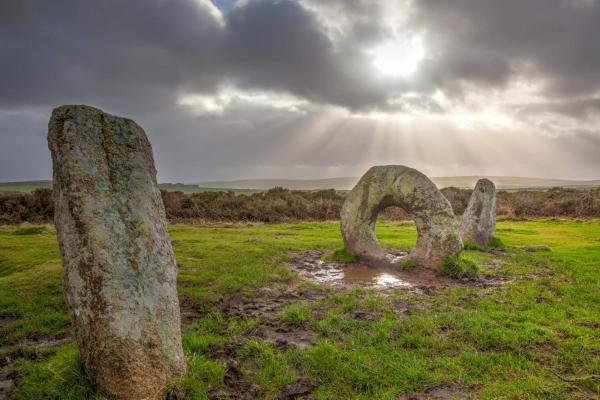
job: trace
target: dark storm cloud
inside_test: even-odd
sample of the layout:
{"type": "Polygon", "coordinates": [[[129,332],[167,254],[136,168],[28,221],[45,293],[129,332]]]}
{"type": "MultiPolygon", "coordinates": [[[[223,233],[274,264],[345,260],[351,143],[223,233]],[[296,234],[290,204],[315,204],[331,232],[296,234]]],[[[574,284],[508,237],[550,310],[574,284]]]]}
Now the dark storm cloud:
{"type": "MultiPolygon", "coordinates": [[[[472,92],[481,93],[504,90],[517,79],[541,86],[534,100],[501,98],[509,118],[527,122],[532,115],[566,117],[571,137],[547,139],[557,158],[560,150],[571,151],[572,171],[560,176],[576,175],[589,176],[600,167],[596,154],[585,149],[598,149],[598,130],[593,126],[600,113],[600,0],[282,0],[214,1],[216,8],[207,0],[0,0],[0,180],[50,177],[45,139],[46,123],[51,108],[64,103],[87,103],[117,114],[133,117],[146,129],[153,142],[163,180],[240,177],[235,171],[257,171],[255,177],[268,176],[293,163],[312,177],[319,174],[319,168],[339,168],[337,175],[349,175],[353,162],[363,168],[369,163],[394,161],[392,154],[426,167],[430,163],[477,166],[477,161],[456,146],[453,160],[423,150],[432,143],[443,143],[450,136],[451,125],[428,126],[425,122],[411,126],[422,140],[408,156],[392,145],[378,149],[368,161],[360,161],[380,126],[359,123],[346,114],[319,138],[307,139],[331,105],[362,115],[374,111],[411,113],[413,109],[426,116],[448,114],[472,92]],[[302,113],[233,101],[218,115],[196,115],[178,105],[181,95],[200,93],[210,97],[224,88],[289,94],[303,100],[302,113]],[[374,70],[371,49],[389,39],[422,35],[426,58],[410,78],[389,78],[374,70]],[[430,97],[440,88],[450,101],[443,106],[430,97]],[[303,138],[313,144],[302,149],[303,138]]],[[[529,165],[534,176],[548,172],[542,161],[529,165]]],[[[554,128],[557,120],[537,126],[554,128]]],[[[515,163],[527,174],[526,164],[515,163]]],[[[490,139],[502,140],[490,131],[490,139]]]]}
{"type": "Polygon", "coordinates": [[[473,82],[488,86],[504,86],[514,75],[523,75],[528,78],[542,80],[548,97],[568,97],[595,94],[600,88],[600,2],[596,0],[485,0],[418,0],[410,24],[416,29],[425,29],[429,51],[436,54],[427,67],[431,82],[442,87],[448,87],[458,81],[473,82]]]}
{"type": "Polygon", "coordinates": [[[211,92],[220,84],[232,82],[242,87],[288,92],[314,102],[338,105],[354,110],[389,109],[389,98],[407,90],[428,95],[440,87],[450,94],[459,94],[465,82],[488,88],[505,86],[513,77],[523,75],[542,80],[549,96],[581,96],[600,91],[600,1],[587,0],[486,0],[422,0],[415,2],[409,12],[409,25],[400,29],[424,34],[427,57],[418,74],[411,81],[375,79],[364,46],[373,45],[391,35],[390,28],[381,25],[386,2],[349,1],[324,3],[320,7],[343,17],[350,26],[334,46],[323,25],[314,1],[307,2],[308,10],[298,1],[252,0],[229,11],[221,24],[200,1],[110,0],[87,2],[78,0],[48,1],[4,1],[0,5],[0,76],[0,106],[7,108],[75,102],[98,102],[119,110],[150,109],[173,103],[180,91],[211,92]]]}
{"type": "Polygon", "coordinates": [[[55,104],[69,102],[98,102],[112,108],[126,111],[172,104],[179,91],[211,92],[220,84],[233,81],[241,86],[290,92],[313,101],[338,104],[353,108],[382,102],[386,99],[383,87],[359,75],[361,65],[350,65],[336,54],[328,38],[318,25],[316,16],[294,1],[251,1],[245,6],[232,9],[221,25],[207,7],[190,0],[171,1],[143,0],[122,1],[110,0],[90,2],[67,0],[54,2],[25,0],[2,2],[0,6],[0,74],[3,78],[0,84],[0,106],[6,108],[55,104]]]}
{"type": "Polygon", "coordinates": [[[215,58],[221,33],[219,25],[210,14],[190,1],[97,1],[91,2],[75,0],[53,1],[4,1],[0,5],[0,76],[0,107],[47,106],[68,102],[99,102],[115,109],[130,110],[138,107],[155,107],[173,100],[178,85],[188,82],[201,89],[211,89],[219,79],[213,73],[218,68],[211,64],[215,58]]]}

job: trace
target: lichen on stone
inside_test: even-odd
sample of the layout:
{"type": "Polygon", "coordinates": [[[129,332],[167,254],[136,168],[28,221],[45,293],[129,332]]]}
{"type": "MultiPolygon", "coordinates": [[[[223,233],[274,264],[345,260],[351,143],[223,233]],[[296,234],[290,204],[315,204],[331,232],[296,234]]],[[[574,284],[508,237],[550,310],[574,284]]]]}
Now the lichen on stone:
{"type": "Polygon", "coordinates": [[[475,243],[481,246],[487,246],[491,241],[495,232],[496,216],[496,189],[493,182],[487,179],[479,179],[469,201],[468,205],[463,214],[460,226],[460,232],[462,240],[475,243]]]}
{"type": "Polygon", "coordinates": [[[375,231],[376,219],[380,211],[390,206],[401,207],[413,217],[417,230],[417,243],[406,259],[411,260],[421,266],[436,269],[440,267],[447,256],[459,254],[463,247],[458,232],[458,226],[449,202],[426,176],[414,169],[404,166],[391,165],[389,166],[377,166],[370,168],[347,196],[341,210],[341,228],[346,250],[368,263],[375,265],[388,265],[389,261],[385,256],[385,252],[378,242],[375,231]]]}
{"type": "Polygon", "coordinates": [[[131,120],[110,115],[89,106],[63,106],[54,110],[49,123],[48,142],[53,162],[55,209],[55,220],[64,268],[65,295],[73,323],[73,330],[85,370],[101,389],[117,399],[163,399],[167,385],[185,374],[186,366],[181,345],[179,308],[176,289],[176,264],[168,235],[164,210],[156,180],[156,173],[150,144],[143,130],[131,120]]]}

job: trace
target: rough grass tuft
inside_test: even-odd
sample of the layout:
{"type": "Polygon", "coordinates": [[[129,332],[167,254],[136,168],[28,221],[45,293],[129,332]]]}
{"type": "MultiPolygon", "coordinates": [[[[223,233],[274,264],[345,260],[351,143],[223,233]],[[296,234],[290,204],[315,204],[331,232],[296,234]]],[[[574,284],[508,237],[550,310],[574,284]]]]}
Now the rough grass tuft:
{"type": "Polygon", "coordinates": [[[501,239],[496,237],[493,237],[490,242],[487,246],[483,246],[473,242],[467,240],[463,242],[463,246],[465,250],[477,251],[494,250],[504,250],[505,246],[501,239]]]}
{"type": "Polygon", "coordinates": [[[468,278],[473,278],[477,277],[478,269],[476,265],[473,261],[463,258],[459,256],[448,256],[444,261],[441,271],[442,275],[457,279],[468,278]]]}
{"type": "Polygon", "coordinates": [[[540,244],[538,245],[525,246],[521,248],[524,249],[522,250],[533,253],[542,252],[551,252],[552,250],[553,249],[549,246],[544,244],[540,244]]]}
{"type": "Polygon", "coordinates": [[[411,270],[417,267],[418,267],[418,262],[413,259],[404,259],[399,262],[399,267],[404,270],[411,270]]]}
{"type": "Polygon", "coordinates": [[[501,239],[496,237],[493,237],[487,247],[491,249],[502,250],[506,249],[505,248],[505,245],[501,239]]]}
{"type": "Polygon", "coordinates": [[[358,260],[358,256],[348,253],[345,248],[341,248],[334,251],[331,254],[325,258],[328,261],[330,261],[342,263],[348,263],[357,262],[358,260]]]}
{"type": "Polygon", "coordinates": [[[19,227],[13,231],[13,235],[33,235],[45,233],[47,230],[47,228],[43,226],[32,226],[30,227],[19,227]]]}
{"type": "Polygon", "coordinates": [[[483,247],[480,245],[476,243],[470,241],[464,240],[463,243],[464,250],[474,251],[478,251],[483,250],[483,247]]]}
{"type": "Polygon", "coordinates": [[[286,307],[281,315],[281,321],[285,324],[289,326],[299,327],[303,325],[309,318],[309,310],[305,307],[298,305],[294,304],[286,307]]]}

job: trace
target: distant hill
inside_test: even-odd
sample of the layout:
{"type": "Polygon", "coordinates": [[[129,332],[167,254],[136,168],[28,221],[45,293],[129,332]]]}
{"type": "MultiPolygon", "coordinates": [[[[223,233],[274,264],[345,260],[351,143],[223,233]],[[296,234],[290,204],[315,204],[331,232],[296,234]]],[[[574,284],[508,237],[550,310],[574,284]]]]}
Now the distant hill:
{"type": "MultiPolygon", "coordinates": [[[[299,180],[283,179],[258,179],[202,182],[198,184],[168,183],[162,183],[158,185],[163,190],[187,192],[186,193],[233,190],[234,192],[247,194],[255,192],[267,190],[274,187],[283,187],[294,190],[318,190],[325,189],[350,190],[358,182],[359,177],[341,177],[336,178],[299,180]]],[[[499,189],[541,189],[555,187],[580,188],[600,187],[600,180],[572,180],[517,177],[491,176],[487,178],[492,180],[499,189]]],[[[52,181],[48,180],[41,180],[37,181],[28,181],[0,183],[0,192],[24,192],[28,193],[38,188],[51,188],[52,181]]],[[[452,186],[462,188],[473,188],[476,182],[482,176],[460,176],[458,177],[432,177],[432,181],[440,188],[452,186]]]]}
{"type": "MultiPolygon", "coordinates": [[[[276,179],[257,179],[226,181],[200,182],[198,187],[215,188],[247,189],[264,190],[278,186],[296,190],[313,190],[333,188],[339,190],[350,190],[355,185],[359,178],[357,177],[343,177],[337,178],[302,180],[276,179]]],[[[600,180],[592,180],[588,181],[574,180],[496,176],[486,177],[493,181],[499,189],[518,189],[561,187],[596,187],[600,186],[600,180]]],[[[478,179],[484,178],[482,176],[460,176],[456,177],[431,177],[432,181],[440,188],[452,186],[462,188],[473,188],[478,179]]]]}
{"type": "Polygon", "coordinates": [[[39,180],[35,181],[28,181],[10,182],[0,183],[0,192],[20,192],[29,193],[36,189],[41,188],[51,188],[52,181],[48,180],[39,180]]]}
{"type": "Polygon", "coordinates": [[[266,190],[275,187],[283,187],[294,190],[315,190],[326,189],[349,190],[355,185],[359,178],[353,177],[341,177],[339,178],[317,179],[298,180],[284,179],[256,179],[244,180],[224,181],[202,182],[197,185],[200,187],[226,188],[237,189],[253,189],[266,190]]]}
{"type": "MultiPolygon", "coordinates": [[[[262,191],[263,190],[246,189],[201,187],[196,184],[168,183],[159,184],[160,189],[171,191],[180,191],[186,193],[193,193],[215,191],[224,191],[231,190],[239,194],[249,194],[262,191]]],[[[43,188],[52,188],[52,181],[48,180],[40,180],[38,181],[32,181],[10,182],[0,183],[0,193],[5,192],[29,193],[36,189],[43,188]]]]}

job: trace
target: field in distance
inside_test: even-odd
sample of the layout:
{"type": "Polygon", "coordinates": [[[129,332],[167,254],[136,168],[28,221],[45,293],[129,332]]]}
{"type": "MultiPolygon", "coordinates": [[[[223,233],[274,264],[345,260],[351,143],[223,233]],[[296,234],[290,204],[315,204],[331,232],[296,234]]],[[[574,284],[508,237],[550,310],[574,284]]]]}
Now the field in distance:
{"type": "MultiPolygon", "coordinates": [[[[187,193],[211,192],[216,191],[220,192],[230,190],[238,194],[248,194],[265,191],[260,189],[229,188],[207,187],[202,187],[196,184],[168,183],[159,184],[160,189],[171,191],[179,191],[187,193]]],[[[44,188],[51,188],[52,184],[51,180],[40,180],[36,181],[31,181],[9,182],[0,183],[0,193],[5,192],[30,193],[35,189],[44,188]]]]}
{"type": "MultiPolygon", "coordinates": [[[[446,187],[473,188],[478,180],[485,177],[493,181],[498,189],[542,189],[556,187],[581,188],[600,187],[600,179],[594,180],[573,180],[501,176],[456,176],[454,177],[431,177],[431,179],[440,189],[446,187]]],[[[213,188],[252,189],[266,190],[275,187],[283,187],[295,190],[315,190],[324,189],[351,190],[360,177],[341,177],[336,178],[301,180],[279,179],[252,179],[246,180],[202,182],[197,185],[201,187],[213,188]]]]}
{"type": "MultiPolygon", "coordinates": [[[[358,177],[342,177],[338,178],[294,180],[290,179],[255,179],[224,181],[215,181],[195,183],[159,183],[161,189],[171,191],[180,191],[186,193],[192,193],[216,191],[231,191],[241,194],[247,194],[265,191],[275,187],[282,187],[294,190],[321,190],[326,189],[351,190],[358,180],[358,177]]],[[[494,176],[486,176],[493,181],[499,189],[546,189],[554,187],[575,188],[591,188],[600,187],[600,179],[592,180],[574,180],[520,177],[494,176]]],[[[38,188],[51,188],[51,181],[47,180],[8,182],[0,183],[0,192],[19,192],[28,193],[38,188]]],[[[431,177],[432,181],[440,188],[448,187],[473,188],[478,179],[485,176],[457,176],[455,177],[431,177]]]]}

